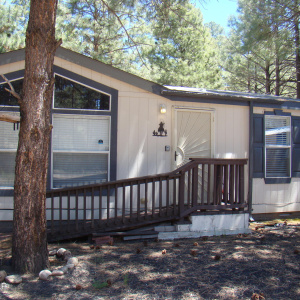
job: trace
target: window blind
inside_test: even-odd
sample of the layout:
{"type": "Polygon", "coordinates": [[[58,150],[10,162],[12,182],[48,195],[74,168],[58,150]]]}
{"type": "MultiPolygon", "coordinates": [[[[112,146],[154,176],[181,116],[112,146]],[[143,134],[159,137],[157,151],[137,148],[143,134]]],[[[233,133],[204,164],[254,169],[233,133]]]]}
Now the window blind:
{"type": "MultiPolygon", "coordinates": [[[[4,122],[0,122],[0,163],[1,161],[0,168],[0,188],[11,188],[14,186],[15,168],[15,161],[17,148],[18,144],[18,140],[19,130],[14,130],[14,127],[12,123],[4,122]]],[[[18,113],[5,112],[5,114],[17,116],[20,114],[18,113]]]]}
{"type": "Polygon", "coordinates": [[[78,115],[66,115],[58,114],[53,116],[53,129],[52,142],[53,156],[52,179],[53,177],[52,186],[55,188],[101,183],[107,181],[109,170],[110,120],[108,116],[78,115]]]}
{"type": "Polygon", "coordinates": [[[14,185],[15,163],[16,153],[15,151],[13,152],[0,152],[0,159],[1,163],[0,168],[0,187],[12,188],[14,185]]]}
{"type": "Polygon", "coordinates": [[[291,118],[288,116],[275,116],[265,116],[265,153],[266,159],[265,164],[265,176],[269,178],[288,177],[292,176],[291,175],[291,118]]]}
{"type": "Polygon", "coordinates": [[[98,116],[85,116],[63,115],[53,115],[53,150],[84,151],[109,151],[109,123],[110,121],[108,117],[98,116]]]}

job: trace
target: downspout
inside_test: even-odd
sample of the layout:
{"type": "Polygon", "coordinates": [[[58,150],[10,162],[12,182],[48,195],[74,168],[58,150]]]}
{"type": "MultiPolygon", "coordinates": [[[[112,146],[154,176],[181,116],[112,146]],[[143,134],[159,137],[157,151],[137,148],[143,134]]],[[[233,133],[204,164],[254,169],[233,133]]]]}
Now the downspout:
{"type": "Polygon", "coordinates": [[[249,155],[248,178],[248,208],[250,216],[250,220],[251,219],[252,211],[252,200],[253,180],[253,101],[249,101],[249,155]]]}

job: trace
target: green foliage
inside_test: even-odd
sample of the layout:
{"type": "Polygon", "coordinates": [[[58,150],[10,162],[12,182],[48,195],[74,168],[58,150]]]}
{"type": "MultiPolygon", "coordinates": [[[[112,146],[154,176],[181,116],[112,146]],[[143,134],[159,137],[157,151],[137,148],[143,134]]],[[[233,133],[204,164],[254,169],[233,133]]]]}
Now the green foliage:
{"type": "Polygon", "coordinates": [[[128,284],[129,276],[127,272],[124,276],[123,281],[125,286],[129,285],[128,284]]]}
{"type": "MultiPolygon", "coordinates": [[[[61,38],[65,47],[88,56],[150,80],[163,84],[215,88],[222,88],[222,71],[220,67],[220,52],[216,40],[211,36],[212,29],[204,26],[200,10],[196,9],[188,0],[168,0],[164,1],[152,0],[125,0],[121,1],[111,0],[102,1],[98,0],[61,0],[57,11],[56,34],[57,38],[61,38]]],[[[0,52],[8,51],[24,47],[26,22],[28,18],[29,6],[29,0],[14,0],[10,6],[4,5],[1,13],[6,19],[2,18],[1,22],[3,28],[0,32],[0,52]],[[15,13],[9,22],[8,17],[13,13],[8,13],[8,9],[15,13]],[[10,44],[5,35],[10,37],[10,44]]]]}
{"type": "Polygon", "coordinates": [[[179,4],[172,9],[168,11],[168,14],[158,12],[157,17],[151,24],[154,38],[152,46],[149,50],[144,51],[144,57],[148,59],[151,67],[151,76],[153,80],[159,83],[167,85],[175,85],[214,88],[220,88],[222,85],[220,63],[219,59],[220,55],[216,42],[212,37],[208,28],[203,25],[203,23],[201,11],[189,4],[183,5],[179,4]]]}
{"type": "Polygon", "coordinates": [[[284,16],[286,12],[286,1],[278,0],[239,0],[239,14],[237,18],[232,18],[231,25],[232,29],[227,47],[227,58],[224,64],[226,71],[226,79],[230,89],[244,91],[288,96],[292,97],[296,96],[296,90],[295,69],[293,59],[295,54],[294,41],[294,33],[290,26],[287,26],[284,16]]]}
{"type": "Polygon", "coordinates": [[[101,289],[109,286],[110,285],[106,282],[96,282],[92,283],[92,286],[96,289],[101,289]]]}
{"type": "MultiPolygon", "coordinates": [[[[17,49],[24,48],[25,44],[25,35],[26,25],[28,20],[29,10],[29,4],[25,2],[23,6],[19,5],[6,5],[6,1],[0,1],[0,52],[6,52],[17,49]]],[[[15,1],[16,3],[19,1],[15,1]]]]}

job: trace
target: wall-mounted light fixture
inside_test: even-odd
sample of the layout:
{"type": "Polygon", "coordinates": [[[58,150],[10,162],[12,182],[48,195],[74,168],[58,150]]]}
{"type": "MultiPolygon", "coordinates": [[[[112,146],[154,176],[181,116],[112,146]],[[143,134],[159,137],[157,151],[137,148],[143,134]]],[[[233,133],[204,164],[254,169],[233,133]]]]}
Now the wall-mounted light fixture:
{"type": "Polygon", "coordinates": [[[160,104],[159,109],[160,107],[160,112],[161,114],[165,114],[167,111],[166,105],[164,104],[160,104]]]}

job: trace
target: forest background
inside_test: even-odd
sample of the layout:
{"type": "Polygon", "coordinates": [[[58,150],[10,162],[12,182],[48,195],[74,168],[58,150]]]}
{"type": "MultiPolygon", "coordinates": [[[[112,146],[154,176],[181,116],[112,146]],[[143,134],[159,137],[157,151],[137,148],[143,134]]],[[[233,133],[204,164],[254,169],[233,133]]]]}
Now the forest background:
{"type": "MultiPolygon", "coordinates": [[[[238,0],[238,13],[229,20],[230,31],[226,34],[221,26],[213,22],[204,24],[201,9],[192,1],[164,1],[166,8],[153,14],[150,4],[146,10],[141,1],[127,0],[123,1],[109,0],[60,0],[57,13],[56,32],[57,39],[62,39],[62,46],[72,50],[160,84],[260,93],[300,98],[300,53],[299,32],[300,0],[238,0]]],[[[0,0],[0,53],[11,51],[25,47],[26,27],[29,16],[29,0],[16,0],[6,1],[0,0]]]]}

